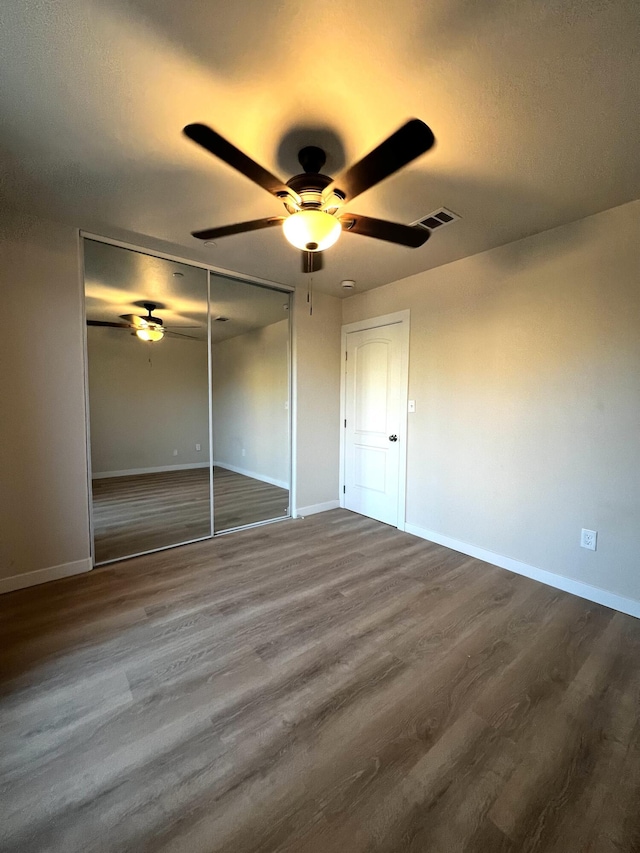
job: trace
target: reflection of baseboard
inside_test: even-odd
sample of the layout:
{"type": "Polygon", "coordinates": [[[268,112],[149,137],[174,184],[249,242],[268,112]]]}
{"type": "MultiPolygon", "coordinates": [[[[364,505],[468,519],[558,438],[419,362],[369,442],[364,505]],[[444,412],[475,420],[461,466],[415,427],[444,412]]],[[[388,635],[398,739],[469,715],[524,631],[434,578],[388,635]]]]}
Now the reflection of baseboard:
{"type": "Polygon", "coordinates": [[[131,476],[143,474],[158,473],[183,470],[188,470],[200,468],[209,468],[209,462],[199,462],[195,463],[189,463],[150,467],[144,468],[136,468],[125,470],[102,472],[96,473],[92,471],[92,479],[102,479],[126,476],[131,476]]]}
{"type": "Polygon", "coordinates": [[[255,472],[253,472],[225,462],[214,461],[214,466],[222,468],[278,487],[288,491],[289,489],[289,483],[286,481],[280,480],[255,472]]]}
{"type": "Polygon", "coordinates": [[[338,508],[340,504],[338,499],[304,507],[300,507],[296,508],[295,517],[302,517],[327,511],[338,508]]]}
{"type": "Polygon", "coordinates": [[[90,571],[92,567],[90,557],[80,560],[36,570],[5,578],[0,578],[0,594],[5,593],[62,578],[90,571]]]}
{"type": "Polygon", "coordinates": [[[462,541],[408,523],[404,526],[406,532],[415,536],[476,558],[490,564],[536,580],[552,587],[633,616],[640,618],[640,601],[622,596],[604,589],[541,569],[462,541]]]}

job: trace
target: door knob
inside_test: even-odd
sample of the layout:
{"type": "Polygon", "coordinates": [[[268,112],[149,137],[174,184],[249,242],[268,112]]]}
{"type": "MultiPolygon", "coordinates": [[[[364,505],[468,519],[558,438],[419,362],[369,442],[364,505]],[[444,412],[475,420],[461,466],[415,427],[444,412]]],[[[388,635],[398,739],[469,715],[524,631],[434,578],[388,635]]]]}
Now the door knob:
{"type": "Polygon", "coordinates": [[[389,441],[394,442],[398,441],[398,436],[395,434],[389,436],[389,441]]]}

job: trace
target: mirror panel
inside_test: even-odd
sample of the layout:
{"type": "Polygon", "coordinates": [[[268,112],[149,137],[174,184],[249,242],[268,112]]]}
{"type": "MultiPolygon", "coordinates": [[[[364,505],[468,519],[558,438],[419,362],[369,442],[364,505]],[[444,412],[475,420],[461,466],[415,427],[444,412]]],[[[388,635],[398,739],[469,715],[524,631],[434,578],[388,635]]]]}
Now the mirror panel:
{"type": "Polygon", "coordinates": [[[214,529],[216,533],[289,515],[290,453],[290,363],[289,294],[211,273],[210,279],[211,327],[212,421],[214,473],[214,529]]]}
{"type": "Polygon", "coordinates": [[[94,556],[96,564],[210,536],[212,532],[209,436],[209,382],[207,270],[84,238],[85,296],[86,310],[94,556]],[[159,331],[149,316],[162,320],[163,337],[154,343],[140,338],[159,331]],[[151,312],[143,303],[153,303],[151,312]]]}

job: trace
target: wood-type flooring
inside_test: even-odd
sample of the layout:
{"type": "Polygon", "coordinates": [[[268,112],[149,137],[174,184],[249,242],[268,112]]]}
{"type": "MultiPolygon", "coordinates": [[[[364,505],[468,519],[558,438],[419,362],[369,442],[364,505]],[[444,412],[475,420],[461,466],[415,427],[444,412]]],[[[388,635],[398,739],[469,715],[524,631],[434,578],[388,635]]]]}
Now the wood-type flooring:
{"type": "Polygon", "coordinates": [[[631,853],[640,849],[640,622],[636,620],[340,509],[144,556],[0,598],[0,849],[5,853],[156,853],[456,853],[522,853],[631,853]]]}
{"type": "MultiPolygon", "coordinates": [[[[93,516],[95,561],[101,563],[209,536],[211,532],[209,468],[199,468],[93,480],[93,516]]],[[[288,490],[215,466],[214,471],[214,527],[217,532],[288,515],[288,490]]]]}

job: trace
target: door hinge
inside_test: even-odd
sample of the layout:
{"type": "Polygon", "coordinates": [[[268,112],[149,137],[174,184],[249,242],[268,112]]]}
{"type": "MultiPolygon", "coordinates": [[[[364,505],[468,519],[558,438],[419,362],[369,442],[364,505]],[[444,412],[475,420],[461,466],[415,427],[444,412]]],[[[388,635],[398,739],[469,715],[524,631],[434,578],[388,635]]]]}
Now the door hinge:
{"type": "Polygon", "coordinates": [[[348,359],[348,351],[346,351],[345,354],[345,361],[349,360],[348,359]]]}
{"type": "Polygon", "coordinates": [[[344,427],[345,429],[347,425],[347,421],[345,418],[344,420],[344,427]]]}
{"type": "Polygon", "coordinates": [[[343,494],[347,493],[346,492],[346,486],[343,485],[343,494]]]}

